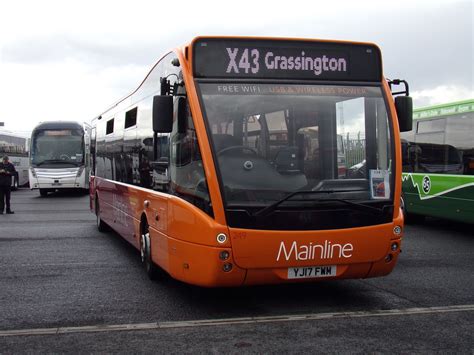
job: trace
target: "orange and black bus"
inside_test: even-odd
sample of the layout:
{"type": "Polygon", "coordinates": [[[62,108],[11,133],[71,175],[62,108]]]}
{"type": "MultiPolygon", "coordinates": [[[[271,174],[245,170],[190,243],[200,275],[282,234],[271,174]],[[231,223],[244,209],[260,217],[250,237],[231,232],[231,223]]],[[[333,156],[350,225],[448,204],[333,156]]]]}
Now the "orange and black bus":
{"type": "Polygon", "coordinates": [[[400,208],[401,181],[401,153],[399,131],[411,129],[411,99],[408,95],[408,85],[401,80],[387,81],[383,76],[380,50],[375,44],[333,41],[273,38],[199,37],[189,44],[169,52],[160,59],[135,91],[93,120],[91,148],[93,159],[90,193],[91,210],[96,214],[99,231],[110,227],[138,249],[147,272],[152,278],[165,274],[187,283],[208,287],[279,283],[382,276],[392,272],[399,254],[403,230],[403,218],[400,208]],[[355,177],[339,170],[338,136],[357,134],[364,137],[365,151],[364,161],[365,177],[355,177]],[[391,86],[405,83],[405,91],[391,94],[391,86]]]}

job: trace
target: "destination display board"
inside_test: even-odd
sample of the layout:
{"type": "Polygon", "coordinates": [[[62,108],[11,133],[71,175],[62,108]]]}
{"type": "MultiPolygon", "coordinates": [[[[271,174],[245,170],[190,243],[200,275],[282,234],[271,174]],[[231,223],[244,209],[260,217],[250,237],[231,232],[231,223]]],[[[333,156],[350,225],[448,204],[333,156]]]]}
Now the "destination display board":
{"type": "Polygon", "coordinates": [[[310,41],[271,40],[200,38],[193,42],[193,73],[196,78],[240,78],[273,79],[337,80],[344,81],[382,81],[381,57],[379,49],[375,46],[369,44],[339,43],[310,41]]]}

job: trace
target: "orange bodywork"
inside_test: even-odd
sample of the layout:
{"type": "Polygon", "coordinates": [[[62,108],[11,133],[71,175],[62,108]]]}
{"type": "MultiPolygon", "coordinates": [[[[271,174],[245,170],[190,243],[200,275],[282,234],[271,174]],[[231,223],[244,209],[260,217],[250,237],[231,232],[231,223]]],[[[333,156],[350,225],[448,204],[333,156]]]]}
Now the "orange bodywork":
{"type": "MultiPolygon", "coordinates": [[[[152,260],[174,278],[187,283],[206,287],[251,285],[353,278],[363,278],[387,275],[393,270],[399,255],[403,232],[403,218],[400,208],[401,178],[401,151],[397,117],[388,85],[383,80],[383,89],[391,113],[393,129],[393,143],[395,147],[395,181],[393,222],[386,224],[347,229],[312,231],[271,231],[231,228],[227,226],[222,196],[203,117],[191,68],[192,52],[190,46],[174,50],[180,61],[190,106],[202,156],[202,160],[214,213],[211,217],[193,205],[175,196],[97,177],[91,177],[91,210],[94,210],[94,201],[98,197],[101,207],[101,218],[118,233],[139,250],[140,244],[140,223],[144,217],[149,225],[152,255],[152,260]],[[336,276],[312,279],[288,279],[288,267],[337,265],[336,276]],[[341,247],[336,247],[332,257],[322,258],[305,258],[304,245],[323,246],[325,242],[342,246],[351,243],[350,257],[337,257],[341,247]],[[296,261],[297,250],[289,251],[294,242],[303,257],[296,261]],[[229,238],[222,244],[217,241],[217,235],[223,233],[229,238]],[[219,253],[226,250],[230,255],[227,260],[220,260],[219,253]],[[223,269],[226,263],[233,264],[230,271],[223,269]],[[402,228],[400,233],[393,233],[396,226],[402,228]],[[398,244],[396,250],[391,249],[394,243],[398,244]],[[286,247],[283,252],[282,242],[286,247]]],[[[322,248],[318,247],[315,253],[319,255],[322,248]]]]}

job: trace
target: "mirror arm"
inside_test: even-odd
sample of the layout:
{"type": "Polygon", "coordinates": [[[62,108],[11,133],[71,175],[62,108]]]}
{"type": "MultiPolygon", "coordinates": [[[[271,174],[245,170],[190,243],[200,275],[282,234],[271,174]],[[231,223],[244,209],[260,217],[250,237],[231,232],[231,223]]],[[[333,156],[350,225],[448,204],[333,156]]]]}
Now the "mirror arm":
{"type": "Polygon", "coordinates": [[[405,94],[405,96],[409,96],[409,86],[407,81],[400,79],[396,79],[392,80],[388,80],[388,82],[391,92],[392,90],[392,85],[399,85],[404,84],[405,88],[405,90],[397,92],[392,92],[392,95],[396,95],[405,94]]]}

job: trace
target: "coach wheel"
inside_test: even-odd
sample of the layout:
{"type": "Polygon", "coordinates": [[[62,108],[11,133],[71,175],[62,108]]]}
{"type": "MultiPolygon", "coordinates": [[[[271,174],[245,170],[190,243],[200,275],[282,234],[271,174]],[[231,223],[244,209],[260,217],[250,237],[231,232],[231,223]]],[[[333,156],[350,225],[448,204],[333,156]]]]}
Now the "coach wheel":
{"type": "Polygon", "coordinates": [[[153,263],[151,255],[151,243],[150,239],[149,228],[145,221],[142,227],[140,242],[140,249],[141,261],[149,278],[152,280],[158,279],[162,274],[160,269],[153,263]]]}
{"type": "Polygon", "coordinates": [[[108,227],[105,223],[101,218],[100,213],[100,208],[99,203],[96,196],[96,221],[99,232],[106,232],[108,228],[106,227],[108,227]]]}
{"type": "Polygon", "coordinates": [[[42,197],[46,197],[48,193],[48,191],[44,189],[39,189],[40,196],[42,197]]]}

